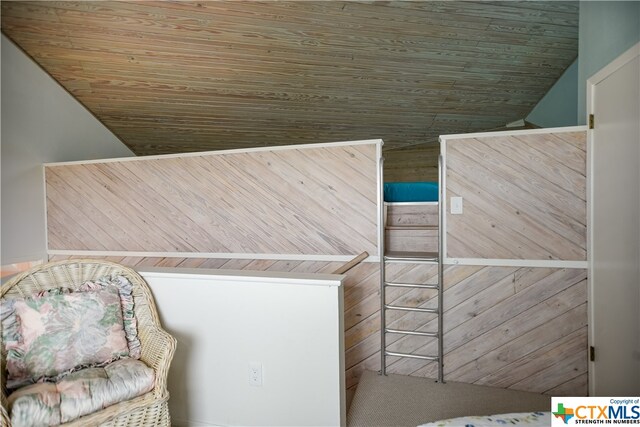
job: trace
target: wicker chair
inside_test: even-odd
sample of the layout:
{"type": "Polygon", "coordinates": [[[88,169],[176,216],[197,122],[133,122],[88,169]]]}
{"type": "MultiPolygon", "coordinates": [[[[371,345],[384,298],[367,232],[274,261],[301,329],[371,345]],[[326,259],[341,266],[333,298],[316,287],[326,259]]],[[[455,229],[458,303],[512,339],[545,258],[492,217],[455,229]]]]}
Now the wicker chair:
{"type": "MultiPolygon", "coordinates": [[[[168,407],[167,377],[169,366],[175,350],[176,340],[161,328],[158,315],[152,295],[148,286],[140,275],[131,269],[115,263],[98,260],[83,259],[48,263],[17,275],[0,288],[0,297],[11,296],[28,296],[42,290],[63,287],[76,288],[87,281],[113,274],[123,275],[129,279],[132,284],[139,338],[141,343],[141,360],[155,370],[155,385],[153,390],[139,397],[110,406],[100,411],[87,415],[64,425],[69,426],[86,426],[93,425],[116,426],[170,426],[170,417],[168,407]]],[[[11,426],[7,409],[6,368],[6,351],[2,345],[2,376],[2,425],[11,426]]]]}

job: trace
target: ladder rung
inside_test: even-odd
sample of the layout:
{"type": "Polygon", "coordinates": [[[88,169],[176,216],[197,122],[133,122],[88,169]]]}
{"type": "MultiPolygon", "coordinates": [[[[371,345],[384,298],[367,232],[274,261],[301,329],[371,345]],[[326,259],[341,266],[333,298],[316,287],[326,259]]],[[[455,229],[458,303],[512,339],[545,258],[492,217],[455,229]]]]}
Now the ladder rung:
{"type": "Polygon", "coordinates": [[[409,335],[413,335],[429,337],[434,337],[434,338],[438,337],[438,333],[436,332],[427,332],[415,331],[411,331],[392,329],[385,328],[385,332],[389,333],[402,334],[409,335]]]}
{"type": "Polygon", "coordinates": [[[384,304],[384,308],[387,309],[405,311],[406,311],[420,312],[438,314],[438,310],[437,309],[425,308],[414,307],[396,306],[384,304]]]}
{"type": "Polygon", "coordinates": [[[438,263],[438,255],[425,253],[424,255],[413,254],[401,255],[397,253],[392,255],[385,255],[384,258],[385,261],[396,262],[419,263],[438,263]]]}
{"type": "Polygon", "coordinates": [[[401,353],[385,351],[385,355],[388,356],[402,357],[419,359],[433,361],[438,361],[440,357],[434,356],[430,356],[420,355],[405,353],[401,353]]]}
{"type": "Polygon", "coordinates": [[[420,264],[437,264],[437,259],[431,259],[423,258],[425,259],[411,258],[388,257],[386,257],[383,259],[387,262],[397,263],[420,264]]]}
{"type": "Polygon", "coordinates": [[[383,283],[387,286],[394,287],[418,288],[431,289],[439,289],[439,285],[435,284],[418,284],[406,283],[388,282],[383,283]]]}
{"type": "Polygon", "coordinates": [[[388,225],[384,228],[387,230],[438,230],[438,226],[436,225],[425,225],[407,224],[403,225],[397,224],[393,225],[388,225]]]}

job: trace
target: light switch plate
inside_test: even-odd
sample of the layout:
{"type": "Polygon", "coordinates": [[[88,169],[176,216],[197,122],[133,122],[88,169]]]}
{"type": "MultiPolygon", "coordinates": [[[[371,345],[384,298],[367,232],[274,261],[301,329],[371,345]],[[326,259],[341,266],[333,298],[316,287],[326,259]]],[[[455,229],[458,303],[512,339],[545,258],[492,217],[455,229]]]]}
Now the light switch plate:
{"type": "Polygon", "coordinates": [[[450,200],[451,204],[450,205],[450,210],[451,214],[462,214],[463,212],[463,198],[461,197],[451,197],[450,200]]]}

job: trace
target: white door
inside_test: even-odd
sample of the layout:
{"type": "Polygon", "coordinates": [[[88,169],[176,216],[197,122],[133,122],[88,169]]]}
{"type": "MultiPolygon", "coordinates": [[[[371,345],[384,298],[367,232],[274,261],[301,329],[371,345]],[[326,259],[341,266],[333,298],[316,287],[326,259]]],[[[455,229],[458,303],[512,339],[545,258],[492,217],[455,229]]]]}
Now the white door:
{"type": "Polygon", "coordinates": [[[589,159],[591,180],[589,233],[590,237],[589,258],[590,302],[590,343],[595,349],[595,360],[590,367],[590,394],[598,396],[640,396],[640,43],[588,80],[588,111],[594,115],[595,127],[589,131],[589,159]]]}

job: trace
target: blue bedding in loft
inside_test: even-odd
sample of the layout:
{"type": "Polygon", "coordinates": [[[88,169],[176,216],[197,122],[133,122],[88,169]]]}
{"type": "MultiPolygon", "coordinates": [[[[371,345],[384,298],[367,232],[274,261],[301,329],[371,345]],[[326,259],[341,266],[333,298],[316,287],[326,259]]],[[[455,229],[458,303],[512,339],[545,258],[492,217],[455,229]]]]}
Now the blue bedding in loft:
{"type": "Polygon", "coordinates": [[[438,201],[438,182],[393,182],[384,184],[384,202],[427,202],[438,201]]]}

